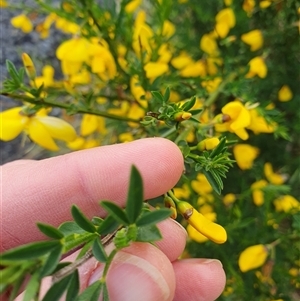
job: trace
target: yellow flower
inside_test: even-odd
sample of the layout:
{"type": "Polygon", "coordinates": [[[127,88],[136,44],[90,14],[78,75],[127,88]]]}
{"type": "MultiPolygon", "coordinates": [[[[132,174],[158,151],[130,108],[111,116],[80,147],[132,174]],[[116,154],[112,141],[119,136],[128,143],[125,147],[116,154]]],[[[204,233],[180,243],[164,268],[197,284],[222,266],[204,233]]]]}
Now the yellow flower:
{"type": "MultiPolygon", "coordinates": [[[[206,59],[207,67],[207,71],[209,75],[216,75],[218,73],[219,69],[218,67],[223,65],[223,60],[222,58],[214,57],[209,57],[206,59]]],[[[215,78],[214,82],[214,84],[216,80],[215,78]]],[[[218,79],[220,78],[218,77],[217,77],[218,79]]]]}
{"type": "Polygon", "coordinates": [[[232,204],[236,201],[236,195],[232,193],[230,193],[226,194],[223,198],[223,202],[225,206],[228,206],[232,204]]]}
{"type": "Polygon", "coordinates": [[[261,206],[264,202],[264,194],[262,190],[260,189],[268,185],[268,182],[265,180],[260,180],[255,182],[254,182],[251,186],[253,201],[256,206],[261,206]]]}
{"type": "Polygon", "coordinates": [[[260,8],[264,9],[268,7],[272,4],[272,0],[271,1],[263,0],[259,2],[259,4],[260,8]]]}
{"type": "Polygon", "coordinates": [[[174,193],[177,198],[180,199],[185,198],[183,199],[188,199],[190,196],[191,191],[190,190],[188,185],[187,184],[183,184],[182,187],[177,187],[173,188],[174,193]]]}
{"type": "Polygon", "coordinates": [[[88,139],[86,140],[82,137],[77,137],[74,141],[70,142],[67,143],[67,147],[71,149],[72,150],[80,150],[92,148],[96,147],[100,145],[98,141],[94,139],[88,139]]]}
{"type": "Polygon", "coordinates": [[[253,165],[253,162],[257,157],[259,153],[259,149],[248,144],[238,144],[233,147],[233,153],[238,166],[241,170],[251,169],[253,165]]]}
{"type": "Polygon", "coordinates": [[[263,58],[259,56],[257,56],[249,61],[249,67],[250,65],[249,71],[246,75],[245,77],[247,78],[251,78],[257,75],[258,76],[261,78],[265,78],[267,75],[267,67],[263,58]]]}
{"type": "Polygon", "coordinates": [[[273,205],[274,203],[275,209],[275,210],[279,212],[282,211],[287,213],[292,211],[300,211],[300,202],[292,196],[290,195],[284,195],[274,200],[273,205]]]}
{"type": "Polygon", "coordinates": [[[138,7],[141,3],[143,1],[139,0],[134,0],[130,1],[127,5],[126,3],[125,9],[126,13],[133,13],[138,7]]]}
{"type": "Polygon", "coordinates": [[[196,178],[196,180],[192,180],[191,183],[191,185],[194,191],[200,195],[204,195],[212,192],[213,189],[212,188],[205,176],[204,174],[199,173],[196,178]]]}
{"type": "Polygon", "coordinates": [[[17,16],[12,18],[11,21],[12,27],[13,25],[16,29],[17,28],[21,29],[24,33],[28,33],[32,31],[33,29],[33,25],[30,19],[24,14],[21,14],[17,16]]]}
{"type": "Polygon", "coordinates": [[[57,58],[62,61],[62,69],[63,73],[69,75],[73,74],[78,73],[83,63],[88,61],[89,57],[89,49],[91,46],[90,42],[86,38],[76,37],[71,39],[64,42],[57,48],[56,53],[57,58]]]}
{"type": "Polygon", "coordinates": [[[158,62],[165,63],[169,63],[172,57],[172,52],[171,52],[167,43],[163,43],[160,47],[158,51],[159,57],[157,61],[158,62]]]}
{"type": "Polygon", "coordinates": [[[229,30],[235,26],[236,22],[235,16],[233,11],[230,7],[223,9],[219,12],[218,13],[215,18],[216,22],[215,31],[220,38],[225,38],[228,34],[229,30]]]}
{"type": "Polygon", "coordinates": [[[192,207],[192,205],[186,202],[181,201],[176,204],[178,210],[192,227],[205,236],[216,243],[221,244],[226,242],[227,238],[227,233],[223,227],[211,221],[192,207]]]}
{"type": "Polygon", "coordinates": [[[4,0],[0,0],[0,8],[4,8],[8,6],[7,2],[4,0]]]}
{"type": "Polygon", "coordinates": [[[247,12],[248,16],[251,16],[255,6],[255,0],[244,0],[242,7],[245,12],[247,12]]]}
{"type": "Polygon", "coordinates": [[[198,143],[197,148],[202,151],[205,150],[211,150],[215,148],[216,148],[216,147],[219,143],[220,142],[218,138],[214,137],[210,138],[207,138],[198,143]]]}
{"type": "Polygon", "coordinates": [[[266,246],[262,244],[257,244],[259,245],[254,245],[247,248],[240,254],[238,261],[239,267],[242,272],[246,272],[252,269],[258,268],[264,264],[268,256],[268,250],[266,246]]]}
{"type": "Polygon", "coordinates": [[[141,53],[142,52],[146,51],[146,61],[148,61],[150,57],[152,52],[151,41],[154,34],[150,26],[146,24],[145,19],[146,21],[146,12],[142,10],[139,12],[136,17],[132,41],[132,46],[137,56],[140,57],[141,53]]]}
{"type": "Polygon", "coordinates": [[[44,20],[41,24],[40,22],[36,27],[36,30],[40,35],[41,38],[44,39],[48,37],[49,35],[49,30],[51,27],[51,26],[56,19],[57,19],[57,15],[54,13],[50,13],[44,20]]]}
{"type": "Polygon", "coordinates": [[[167,20],[165,20],[163,24],[162,35],[167,37],[168,38],[169,38],[174,35],[176,29],[175,28],[174,24],[167,20]]]}
{"type": "Polygon", "coordinates": [[[79,33],[80,31],[80,26],[77,24],[73,22],[71,22],[64,18],[60,17],[57,16],[55,19],[55,24],[56,28],[60,30],[65,33],[70,34],[74,34],[74,35],[79,33]]]}
{"type": "Polygon", "coordinates": [[[277,125],[275,122],[267,123],[264,117],[260,115],[257,109],[251,109],[249,111],[251,119],[250,125],[246,128],[252,130],[255,134],[264,133],[273,133],[275,130],[277,126],[277,125]]]}
{"type": "Polygon", "coordinates": [[[242,35],[241,38],[242,41],[247,44],[250,45],[250,49],[251,51],[255,51],[259,49],[263,46],[263,39],[262,32],[259,30],[253,30],[249,32],[242,35]]]}
{"type": "Polygon", "coordinates": [[[123,134],[122,132],[119,136],[119,140],[124,143],[127,142],[133,141],[134,139],[133,135],[131,134],[133,133],[125,132],[123,134]]]}
{"type": "Polygon", "coordinates": [[[283,85],[279,91],[278,92],[278,100],[282,102],[286,102],[291,100],[293,98],[293,94],[289,86],[287,85],[283,85]]]}
{"type": "Polygon", "coordinates": [[[169,68],[168,64],[159,62],[148,62],[144,67],[144,69],[146,73],[146,77],[152,80],[162,75],[168,71],[169,69],[169,68]]]}
{"type": "Polygon", "coordinates": [[[184,51],[182,51],[178,56],[174,57],[171,61],[172,66],[177,69],[182,69],[187,66],[194,63],[194,61],[190,56],[189,54],[184,51]]]}
{"type": "Polygon", "coordinates": [[[273,168],[271,164],[272,163],[266,162],[264,165],[264,173],[266,177],[269,182],[275,185],[279,185],[283,184],[286,180],[286,176],[284,175],[278,174],[273,172],[273,168]]]}
{"type": "Polygon", "coordinates": [[[216,124],[215,126],[216,130],[220,132],[229,131],[234,133],[243,140],[247,140],[249,136],[245,129],[250,123],[250,116],[249,112],[245,107],[240,101],[232,101],[225,105],[222,109],[222,113],[229,118],[229,121],[224,122],[223,124],[216,124]]]}
{"type": "Polygon", "coordinates": [[[208,34],[204,34],[201,39],[200,42],[200,49],[206,53],[212,56],[217,56],[218,54],[218,47],[217,42],[216,42],[214,33],[210,33],[208,34]]]}
{"type": "Polygon", "coordinates": [[[53,85],[54,83],[54,78],[53,80],[54,74],[54,69],[53,67],[49,65],[45,65],[42,70],[42,76],[36,77],[34,81],[35,81],[36,86],[39,87],[40,87],[43,83],[44,87],[49,87],[53,85]]]}
{"type": "Polygon", "coordinates": [[[214,79],[210,80],[202,81],[201,83],[202,87],[204,87],[208,93],[211,93],[215,91],[219,86],[222,81],[222,78],[220,77],[215,77],[214,79]]]}
{"type": "Polygon", "coordinates": [[[183,77],[191,77],[206,76],[206,67],[204,61],[200,60],[197,61],[192,63],[186,66],[182,69],[181,68],[180,75],[183,77]]]}
{"type": "Polygon", "coordinates": [[[0,114],[2,125],[2,129],[0,139],[4,141],[9,141],[17,137],[22,131],[26,132],[32,141],[45,148],[53,151],[58,150],[58,147],[54,140],[55,139],[66,141],[73,141],[76,137],[76,133],[72,126],[66,122],[58,118],[46,115],[45,110],[41,110],[34,115],[26,116],[22,111],[23,107],[17,107],[5,111],[0,114]]]}

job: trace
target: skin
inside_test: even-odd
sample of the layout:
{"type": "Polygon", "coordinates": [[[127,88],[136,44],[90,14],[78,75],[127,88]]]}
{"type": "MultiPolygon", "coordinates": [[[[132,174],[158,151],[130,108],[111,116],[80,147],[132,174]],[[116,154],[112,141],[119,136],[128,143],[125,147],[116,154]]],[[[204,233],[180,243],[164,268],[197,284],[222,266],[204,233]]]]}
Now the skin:
{"type": "MultiPolygon", "coordinates": [[[[100,200],[109,200],[123,206],[126,200],[131,164],[135,165],[141,174],[144,182],[144,200],[159,196],[175,186],[183,171],[183,160],[181,152],[173,142],[162,138],[147,138],[124,144],[119,144],[90,149],[39,161],[17,161],[1,166],[2,182],[2,204],[1,208],[2,226],[1,252],[25,243],[46,239],[34,224],[38,221],[56,226],[67,220],[71,220],[70,210],[71,204],[76,204],[90,218],[97,215],[103,217],[105,213],[98,204],[100,200]]],[[[185,300],[194,301],[211,301],[216,299],[223,291],[225,284],[225,274],[221,264],[218,260],[206,259],[178,259],[184,249],[187,236],[183,227],[173,220],[169,219],[158,224],[164,238],[154,246],[147,243],[134,243],[127,248],[120,251],[112,265],[107,278],[107,284],[112,301],[142,300],[147,301],[168,300],[181,301],[185,300]]],[[[82,289],[100,278],[103,267],[95,259],[91,259],[79,268],[82,289]]],[[[49,279],[46,279],[41,287],[44,293],[49,286],[49,279]]],[[[63,260],[70,261],[76,259],[76,252],[63,260]]]]}

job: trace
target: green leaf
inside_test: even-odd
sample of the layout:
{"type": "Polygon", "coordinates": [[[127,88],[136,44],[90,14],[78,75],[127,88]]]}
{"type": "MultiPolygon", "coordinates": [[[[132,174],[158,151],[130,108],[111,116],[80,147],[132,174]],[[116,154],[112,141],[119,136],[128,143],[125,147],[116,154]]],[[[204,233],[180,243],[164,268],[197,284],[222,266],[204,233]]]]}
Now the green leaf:
{"type": "MultiPolygon", "coordinates": [[[[14,282],[13,288],[10,292],[9,301],[11,301],[15,299],[19,294],[22,286],[25,281],[25,275],[22,277],[21,277],[15,281],[14,282]]],[[[3,285],[1,284],[0,284],[1,287],[3,285]]],[[[0,278],[1,280],[3,279],[1,278],[0,278]]],[[[8,287],[9,289],[9,286],[8,287]]]]}
{"type": "Polygon", "coordinates": [[[106,235],[113,232],[114,231],[120,226],[119,222],[114,219],[111,215],[108,215],[104,220],[100,226],[99,227],[97,231],[98,233],[102,235],[106,235]]]}
{"type": "Polygon", "coordinates": [[[102,200],[101,205],[112,217],[123,225],[129,225],[129,222],[124,210],[115,204],[108,201],[103,201],[102,200]]]}
{"type": "Polygon", "coordinates": [[[76,258],[77,261],[79,259],[86,254],[89,249],[91,249],[93,242],[93,240],[91,240],[82,247],[77,257],[76,258]]]}
{"type": "Polygon", "coordinates": [[[203,111],[203,109],[193,109],[195,110],[190,110],[189,113],[193,114],[191,115],[196,115],[203,111]]]}
{"type": "Polygon", "coordinates": [[[179,144],[177,144],[180,149],[182,153],[185,158],[190,154],[190,148],[188,144],[185,140],[181,140],[177,143],[179,144]]]}
{"type": "Polygon", "coordinates": [[[61,244],[60,243],[59,241],[44,241],[40,242],[36,242],[20,246],[10,250],[0,255],[0,259],[7,260],[28,260],[37,258],[48,253],[52,251],[53,247],[54,248],[61,244]]]}
{"type": "Polygon", "coordinates": [[[80,227],[86,231],[91,233],[95,233],[96,232],[96,228],[93,224],[81,211],[76,205],[73,205],[71,211],[73,217],[75,221],[80,227]]]}
{"type": "Polygon", "coordinates": [[[160,208],[162,209],[153,210],[155,211],[146,212],[140,216],[140,218],[136,221],[136,225],[140,227],[149,225],[156,224],[161,221],[166,219],[166,218],[170,217],[171,213],[172,213],[170,209],[164,208],[160,208]]]}
{"type": "Polygon", "coordinates": [[[92,248],[92,251],[95,258],[100,262],[101,262],[105,263],[107,260],[107,255],[102,244],[99,239],[100,238],[96,238],[94,241],[92,248]]]}
{"type": "Polygon", "coordinates": [[[68,221],[61,224],[58,229],[66,236],[74,234],[74,233],[79,234],[81,234],[87,232],[83,230],[78,224],[73,221],[68,221]]]}
{"type": "MultiPolygon", "coordinates": [[[[188,111],[194,106],[196,101],[196,97],[195,96],[193,97],[189,100],[184,103],[181,108],[184,111],[188,111]]],[[[202,110],[203,109],[200,109],[200,113],[202,110]]]]}
{"type": "Polygon", "coordinates": [[[139,227],[137,236],[136,241],[143,242],[151,242],[156,241],[162,239],[162,236],[157,226],[155,225],[148,225],[150,226],[139,227]]]}
{"type": "Polygon", "coordinates": [[[141,212],[143,205],[143,183],[142,178],[139,172],[135,166],[132,166],[131,170],[129,188],[126,205],[125,211],[127,215],[128,219],[131,224],[135,223],[141,212]]]}
{"type": "Polygon", "coordinates": [[[221,193],[221,189],[218,184],[218,183],[213,176],[210,171],[205,171],[207,170],[202,169],[202,171],[205,176],[210,184],[216,193],[217,192],[219,194],[221,193]]]}
{"type": "Polygon", "coordinates": [[[51,238],[58,239],[64,238],[62,237],[64,236],[63,233],[61,231],[50,225],[42,223],[37,223],[37,225],[40,231],[47,236],[51,238]]]}
{"type": "Polygon", "coordinates": [[[67,292],[65,301],[71,301],[75,300],[78,295],[80,286],[79,275],[78,270],[75,270],[69,284],[68,290],[67,292]]]}
{"type": "Polygon", "coordinates": [[[26,289],[24,294],[23,301],[29,301],[33,300],[36,295],[38,295],[38,294],[40,287],[40,280],[41,278],[38,272],[36,272],[31,276],[29,281],[26,285],[26,289]]]}
{"type": "Polygon", "coordinates": [[[222,180],[217,170],[211,169],[210,172],[218,184],[218,185],[222,191],[223,187],[224,189],[222,180]]]}
{"type": "MultiPolygon", "coordinates": [[[[6,284],[11,284],[15,282],[20,276],[21,278],[23,274],[26,273],[26,268],[27,267],[15,265],[17,266],[10,266],[3,268],[5,269],[0,270],[0,275],[1,283],[6,284]]],[[[27,269],[29,267],[28,265],[27,269]]]]}
{"type": "Polygon", "coordinates": [[[41,277],[44,277],[51,274],[55,269],[61,258],[63,245],[59,245],[52,250],[42,268],[41,275],[41,277]]]}
{"type": "Polygon", "coordinates": [[[76,301],[98,301],[99,299],[102,287],[103,284],[99,281],[97,281],[95,282],[84,290],[77,298],[76,301]]]}
{"type": "Polygon", "coordinates": [[[164,94],[163,98],[163,102],[166,103],[167,103],[170,97],[170,89],[171,88],[167,87],[164,94]]]}
{"type": "Polygon", "coordinates": [[[162,105],[164,102],[164,98],[160,92],[156,91],[151,91],[151,93],[155,99],[157,99],[162,105]]]}
{"type": "Polygon", "coordinates": [[[19,86],[20,85],[20,81],[19,74],[16,68],[15,69],[15,65],[9,60],[6,60],[6,67],[8,71],[8,72],[13,80],[15,84],[15,85],[19,86]]]}
{"type": "Polygon", "coordinates": [[[73,273],[65,277],[58,282],[52,285],[42,300],[43,301],[59,301],[61,297],[68,287],[69,283],[73,276],[73,273]]]}
{"type": "Polygon", "coordinates": [[[103,301],[109,301],[109,295],[106,283],[104,283],[103,288],[103,301]]]}

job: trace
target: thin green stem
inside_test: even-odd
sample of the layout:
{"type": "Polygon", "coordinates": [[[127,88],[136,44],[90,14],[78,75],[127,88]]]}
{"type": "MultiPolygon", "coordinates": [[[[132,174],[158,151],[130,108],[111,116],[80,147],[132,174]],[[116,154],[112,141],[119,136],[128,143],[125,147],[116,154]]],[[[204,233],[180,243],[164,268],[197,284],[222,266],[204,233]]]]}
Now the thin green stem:
{"type": "Polygon", "coordinates": [[[181,202],[174,194],[170,189],[167,193],[172,199],[175,203],[177,206],[177,203],[181,202]]]}
{"type": "Polygon", "coordinates": [[[0,95],[7,96],[11,98],[16,99],[22,100],[35,105],[41,105],[45,107],[55,107],[64,109],[68,111],[72,111],[72,114],[76,114],[80,113],[83,114],[87,114],[99,116],[115,120],[123,121],[127,122],[140,123],[140,119],[129,118],[129,117],[124,116],[120,116],[97,110],[88,108],[74,108],[72,104],[67,104],[47,99],[36,99],[22,95],[13,94],[5,93],[1,93],[0,95]]]}

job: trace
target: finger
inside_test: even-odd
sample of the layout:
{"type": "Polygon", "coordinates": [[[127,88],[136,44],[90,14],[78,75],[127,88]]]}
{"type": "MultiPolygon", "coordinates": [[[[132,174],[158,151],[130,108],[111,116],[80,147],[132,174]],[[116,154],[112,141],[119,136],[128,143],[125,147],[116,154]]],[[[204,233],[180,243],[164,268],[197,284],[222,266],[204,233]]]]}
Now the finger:
{"type": "Polygon", "coordinates": [[[3,227],[2,250],[8,249],[17,245],[44,238],[37,230],[35,223],[39,221],[57,226],[64,221],[71,219],[70,208],[72,204],[77,204],[89,218],[95,215],[104,215],[103,211],[98,204],[99,200],[108,199],[121,205],[125,204],[131,167],[134,163],[140,172],[144,181],[144,193],[145,199],[153,198],[162,194],[173,187],[180,177],[183,170],[183,160],[181,152],[175,144],[168,140],[160,138],[147,138],[124,144],[100,147],[40,161],[29,161],[25,164],[4,165],[2,169],[3,191],[2,190],[3,203],[2,207],[3,227]]]}
{"type": "Polygon", "coordinates": [[[212,301],[217,299],[224,289],[226,279],[224,270],[223,270],[221,262],[217,260],[205,259],[185,259],[183,260],[179,260],[173,263],[177,286],[176,287],[174,301],[180,301],[184,300],[195,301],[212,301]]]}
{"type": "MultiPolygon", "coordinates": [[[[133,243],[132,245],[118,252],[113,261],[110,267],[106,280],[110,300],[113,301],[141,300],[146,301],[169,301],[173,300],[175,288],[175,277],[172,265],[164,253],[154,246],[148,243],[133,243]]],[[[79,268],[80,280],[80,287],[81,291],[96,281],[99,281],[102,275],[104,266],[93,258],[79,268]]],[[[51,284],[51,280],[49,276],[42,284],[40,298],[45,295],[51,284]]],[[[78,254],[73,254],[63,260],[65,261],[74,261],[78,254]]],[[[14,301],[21,301],[24,294],[22,294],[14,301]]]]}

